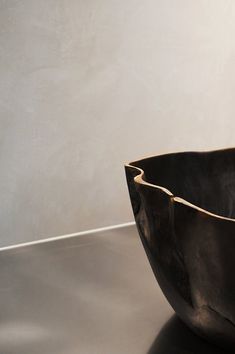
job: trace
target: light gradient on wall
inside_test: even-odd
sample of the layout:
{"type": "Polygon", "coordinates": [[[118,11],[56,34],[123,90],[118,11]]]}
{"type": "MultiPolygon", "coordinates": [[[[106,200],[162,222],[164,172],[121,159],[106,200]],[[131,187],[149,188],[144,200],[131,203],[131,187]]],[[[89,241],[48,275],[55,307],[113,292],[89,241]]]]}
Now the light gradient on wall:
{"type": "Polygon", "coordinates": [[[235,22],[235,5],[233,1],[154,0],[140,1],[89,0],[83,1],[45,0],[0,0],[0,115],[0,192],[1,198],[0,221],[0,244],[5,245],[126,222],[133,219],[125,182],[123,163],[146,155],[178,150],[215,148],[234,145],[235,111],[234,97],[235,87],[235,44],[234,40],[235,22]]]}

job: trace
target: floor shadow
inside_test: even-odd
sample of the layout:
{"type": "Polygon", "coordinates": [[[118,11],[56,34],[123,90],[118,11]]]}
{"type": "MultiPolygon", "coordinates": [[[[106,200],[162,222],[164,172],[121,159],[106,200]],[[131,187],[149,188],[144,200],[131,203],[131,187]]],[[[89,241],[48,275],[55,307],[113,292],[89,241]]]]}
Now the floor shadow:
{"type": "Polygon", "coordinates": [[[147,354],[224,354],[229,353],[224,350],[214,346],[202,339],[196,335],[189,329],[183,323],[175,314],[164,326],[154,341],[147,354]]]}

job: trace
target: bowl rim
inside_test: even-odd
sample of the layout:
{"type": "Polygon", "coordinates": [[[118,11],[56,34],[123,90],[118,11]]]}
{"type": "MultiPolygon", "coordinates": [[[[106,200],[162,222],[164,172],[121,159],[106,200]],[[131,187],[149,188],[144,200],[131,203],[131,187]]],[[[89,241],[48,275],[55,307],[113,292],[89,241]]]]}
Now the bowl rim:
{"type": "Polygon", "coordinates": [[[235,153],[235,147],[230,147],[228,148],[224,148],[209,150],[192,150],[176,151],[146,156],[137,160],[131,161],[133,162],[128,162],[123,165],[126,167],[130,167],[135,169],[140,172],[134,177],[134,181],[138,184],[148,186],[160,190],[164,193],[168,195],[172,201],[181,204],[185,205],[194,209],[202,213],[210,216],[216,218],[231,222],[235,222],[235,218],[231,218],[219,215],[220,214],[213,213],[203,208],[202,208],[195,204],[191,203],[185,199],[175,195],[168,189],[163,186],[158,185],[150,183],[144,180],[143,175],[144,177],[144,170],[139,167],[135,166],[131,164],[137,163],[141,161],[157,157],[183,153],[204,153],[234,151],[235,153]]]}

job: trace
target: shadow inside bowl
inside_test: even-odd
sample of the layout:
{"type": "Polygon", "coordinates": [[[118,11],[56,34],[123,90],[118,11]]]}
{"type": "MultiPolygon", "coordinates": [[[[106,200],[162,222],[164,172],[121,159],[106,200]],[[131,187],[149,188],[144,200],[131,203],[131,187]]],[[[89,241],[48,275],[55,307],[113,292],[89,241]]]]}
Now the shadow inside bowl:
{"type": "Polygon", "coordinates": [[[215,346],[202,339],[196,335],[187,327],[184,324],[175,314],[168,321],[157,336],[154,341],[147,353],[148,354],[222,354],[231,353],[215,346]]]}

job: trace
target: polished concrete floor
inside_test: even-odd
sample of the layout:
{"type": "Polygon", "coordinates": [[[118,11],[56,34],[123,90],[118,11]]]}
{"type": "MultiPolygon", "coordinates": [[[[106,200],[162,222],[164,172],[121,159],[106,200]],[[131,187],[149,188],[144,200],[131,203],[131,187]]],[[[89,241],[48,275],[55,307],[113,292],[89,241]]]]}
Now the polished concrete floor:
{"type": "Polygon", "coordinates": [[[191,333],[177,318],[163,296],[156,282],[139,239],[135,226],[80,236],[0,251],[0,354],[7,354],[191,354],[212,354],[224,352],[208,344],[191,333]]]}

